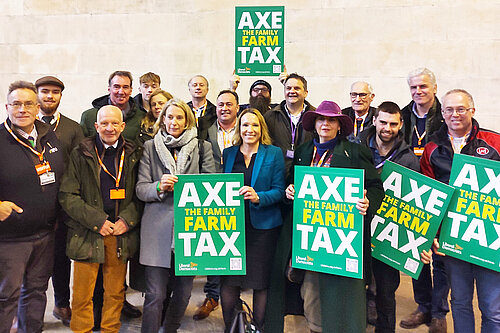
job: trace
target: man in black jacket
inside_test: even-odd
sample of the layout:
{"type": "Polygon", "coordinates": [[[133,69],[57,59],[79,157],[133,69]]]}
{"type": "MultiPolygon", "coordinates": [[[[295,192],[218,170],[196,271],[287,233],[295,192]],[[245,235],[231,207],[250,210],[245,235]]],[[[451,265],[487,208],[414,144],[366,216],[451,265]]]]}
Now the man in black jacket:
{"type": "MultiPolygon", "coordinates": [[[[422,156],[424,149],[429,137],[439,130],[444,121],[441,111],[441,105],[436,96],[437,86],[434,73],[426,68],[418,68],[408,74],[407,80],[412,98],[411,102],[403,109],[403,129],[405,140],[412,148],[414,152],[418,157],[422,156]]],[[[425,323],[429,324],[434,318],[442,323],[449,311],[448,299],[449,287],[443,262],[440,257],[433,261],[433,272],[431,277],[430,265],[424,265],[418,280],[412,279],[415,302],[418,304],[418,308],[408,316],[401,320],[400,326],[407,329],[413,329],[425,323]]]]}
{"type": "MultiPolygon", "coordinates": [[[[384,102],[374,111],[373,121],[373,125],[360,134],[360,141],[371,149],[374,162],[376,169],[381,173],[384,163],[388,160],[419,172],[419,159],[415,155],[409,145],[404,141],[401,131],[403,124],[401,112],[397,104],[390,102],[384,102]]],[[[376,283],[376,307],[377,313],[376,332],[395,332],[396,310],[395,294],[400,282],[400,278],[399,271],[380,261],[373,258],[372,263],[373,272],[376,283]]]]}
{"type": "MultiPolygon", "coordinates": [[[[38,101],[40,105],[40,111],[37,118],[48,124],[61,142],[63,150],[63,154],[66,168],[71,151],[84,138],[82,130],[78,123],[61,114],[58,109],[64,88],[63,82],[54,76],[46,76],[38,79],[35,83],[37,89],[38,101]]],[[[53,315],[68,327],[71,319],[70,298],[70,285],[71,262],[66,255],[66,245],[67,227],[64,221],[68,218],[62,210],[57,219],[55,238],[54,265],[52,277],[52,281],[55,303],[53,311],[53,315]]]]}
{"type": "Polygon", "coordinates": [[[63,170],[63,155],[60,143],[55,134],[48,125],[35,119],[40,107],[37,101],[36,88],[32,83],[24,81],[16,81],[9,86],[6,106],[8,118],[0,127],[0,144],[2,156],[0,161],[0,233],[0,332],[9,332],[12,322],[17,310],[19,332],[42,332],[48,282],[52,273],[54,242],[54,227],[59,209],[57,195],[63,170]]]}

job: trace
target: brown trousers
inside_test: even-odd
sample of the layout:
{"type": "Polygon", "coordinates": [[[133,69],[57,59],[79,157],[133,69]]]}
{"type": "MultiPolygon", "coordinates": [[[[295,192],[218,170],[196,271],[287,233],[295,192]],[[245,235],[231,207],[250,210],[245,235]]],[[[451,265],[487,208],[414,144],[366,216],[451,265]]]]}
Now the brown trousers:
{"type": "MultiPolygon", "coordinates": [[[[118,333],[121,325],[120,320],[120,316],[123,304],[125,290],[124,285],[127,267],[125,263],[117,257],[117,240],[115,236],[104,236],[105,260],[103,264],[103,273],[104,301],[102,311],[101,332],[112,333],[118,333]]],[[[99,263],[75,262],[74,267],[73,294],[72,305],[72,315],[70,327],[73,332],[82,333],[91,333],[94,323],[92,297],[95,285],[99,267],[99,263]]]]}

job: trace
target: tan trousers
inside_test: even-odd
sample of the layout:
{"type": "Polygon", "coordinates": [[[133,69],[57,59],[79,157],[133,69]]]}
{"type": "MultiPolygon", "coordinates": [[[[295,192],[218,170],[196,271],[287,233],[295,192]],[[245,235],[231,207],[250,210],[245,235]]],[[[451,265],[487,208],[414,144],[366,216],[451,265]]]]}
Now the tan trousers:
{"type": "MultiPolygon", "coordinates": [[[[112,333],[118,333],[121,325],[120,318],[125,293],[124,284],[127,266],[122,260],[117,257],[117,240],[115,236],[104,236],[105,257],[105,261],[103,265],[103,276],[104,298],[102,313],[101,328],[101,332],[112,333]]],[[[79,262],[75,261],[74,266],[72,312],[70,327],[73,332],[82,333],[91,333],[94,325],[92,298],[99,267],[99,263],[93,263],[79,262]]]]}

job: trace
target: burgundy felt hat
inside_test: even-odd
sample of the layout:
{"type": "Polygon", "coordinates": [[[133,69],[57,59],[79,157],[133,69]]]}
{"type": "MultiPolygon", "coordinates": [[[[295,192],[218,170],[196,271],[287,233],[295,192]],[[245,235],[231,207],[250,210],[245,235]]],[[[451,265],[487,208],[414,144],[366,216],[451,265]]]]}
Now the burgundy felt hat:
{"type": "Polygon", "coordinates": [[[303,117],[302,123],[305,130],[310,131],[314,131],[315,125],[315,121],[318,116],[335,117],[339,121],[340,125],[340,129],[343,136],[347,136],[353,132],[353,123],[350,117],[343,114],[341,109],[335,102],[331,101],[323,101],[316,110],[311,110],[306,112],[303,117]]]}

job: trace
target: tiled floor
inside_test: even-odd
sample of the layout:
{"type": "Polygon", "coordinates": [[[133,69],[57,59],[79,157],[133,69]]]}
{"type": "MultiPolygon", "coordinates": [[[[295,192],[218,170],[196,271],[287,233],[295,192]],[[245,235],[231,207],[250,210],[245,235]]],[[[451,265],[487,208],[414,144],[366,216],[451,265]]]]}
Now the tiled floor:
{"type": "MultiPolygon", "coordinates": [[[[204,298],[203,289],[205,278],[199,277],[195,279],[192,297],[180,329],[179,333],[195,332],[198,333],[208,333],[223,332],[222,312],[219,306],[207,319],[200,321],[195,321],[191,318],[196,309],[202,302],[204,298]]],[[[411,282],[411,278],[402,274],[400,287],[397,292],[397,323],[403,317],[415,310],[415,304],[413,300],[411,282]]],[[[46,311],[44,332],[52,333],[67,332],[72,332],[52,316],[53,302],[53,295],[51,286],[48,292],[48,303],[46,311]]],[[[285,332],[290,333],[304,333],[308,332],[305,323],[304,318],[299,316],[287,316],[285,323],[285,332]]],[[[123,320],[120,332],[125,333],[140,332],[141,318],[132,320],[123,320]]],[[[129,302],[142,308],[143,300],[142,293],[131,291],[126,295],[129,302]]],[[[396,332],[406,333],[415,332],[428,332],[428,327],[424,325],[414,330],[408,330],[397,327],[396,332]]],[[[480,317],[476,301],[474,306],[476,314],[476,331],[480,331],[480,317]]],[[[447,318],[449,332],[453,332],[453,325],[450,313],[447,318]]],[[[242,296],[247,302],[251,303],[251,294],[247,292],[242,296]]],[[[366,332],[374,332],[373,326],[368,326],[366,332]]]]}

